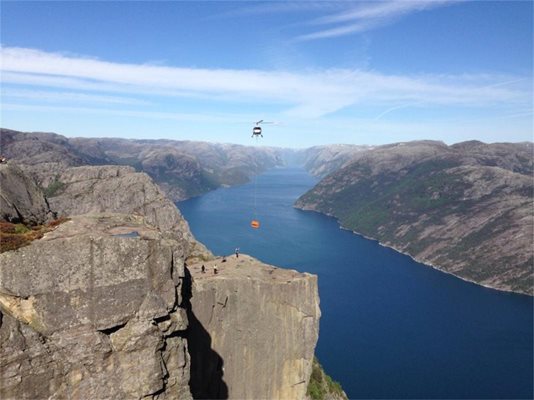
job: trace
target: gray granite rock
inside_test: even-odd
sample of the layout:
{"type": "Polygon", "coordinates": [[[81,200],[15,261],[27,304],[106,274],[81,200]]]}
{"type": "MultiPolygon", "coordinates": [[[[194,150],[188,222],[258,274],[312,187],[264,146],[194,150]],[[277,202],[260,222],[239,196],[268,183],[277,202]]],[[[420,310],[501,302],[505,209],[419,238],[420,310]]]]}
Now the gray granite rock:
{"type": "Polygon", "coordinates": [[[60,170],[54,181],[57,189],[49,193],[52,210],[72,218],[25,247],[0,254],[0,398],[13,399],[113,398],[122,399],[147,397],[159,400],[201,398],[304,398],[318,335],[319,308],[316,277],[265,265],[247,256],[227,260],[216,276],[200,275],[200,262],[212,266],[217,261],[204,246],[196,242],[179,212],[147,175],[128,167],[105,166],[101,167],[69,167],[60,170]]]}
{"type": "Polygon", "coordinates": [[[84,166],[67,168],[64,172],[58,175],[58,181],[62,186],[62,190],[49,198],[50,208],[62,216],[80,215],[90,213],[112,212],[144,216],[146,221],[162,231],[171,233],[179,239],[185,239],[189,246],[188,253],[191,257],[204,258],[210,258],[211,254],[203,245],[196,241],[190,231],[189,226],[176,207],[146,173],[137,173],[132,167],[122,166],[84,166]]]}
{"type": "Polygon", "coordinates": [[[49,206],[42,192],[33,180],[20,169],[16,166],[11,164],[0,164],[0,219],[10,222],[17,223],[23,223],[29,225],[37,225],[42,224],[53,218],[53,213],[50,211],[49,206]]]}
{"type": "Polygon", "coordinates": [[[245,255],[241,255],[237,258],[229,256],[224,264],[220,259],[205,263],[207,273],[201,273],[201,264],[190,265],[192,295],[189,316],[190,326],[187,335],[191,358],[191,390],[195,398],[268,399],[304,399],[312,368],[314,351],[318,336],[320,314],[317,281],[317,276],[267,265],[245,255]],[[213,273],[214,264],[218,265],[218,274],[213,273]]]}
{"type": "Polygon", "coordinates": [[[186,313],[182,306],[181,289],[184,276],[185,245],[167,237],[141,217],[107,214],[74,217],[29,246],[0,254],[0,306],[3,314],[0,329],[0,398],[139,398],[149,396],[161,398],[191,398],[189,390],[189,359],[186,340],[181,337],[187,326],[186,313]],[[124,235],[131,232],[138,232],[135,237],[124,235]]]}

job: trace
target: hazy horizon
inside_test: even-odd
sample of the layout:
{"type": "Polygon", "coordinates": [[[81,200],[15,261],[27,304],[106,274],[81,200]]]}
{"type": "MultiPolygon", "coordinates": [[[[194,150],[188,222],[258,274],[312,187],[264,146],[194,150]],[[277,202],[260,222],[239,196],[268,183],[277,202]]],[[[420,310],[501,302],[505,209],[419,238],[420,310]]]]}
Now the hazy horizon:
{"type": "MultiPolygon", "coordinates": [[[[449,142],[438,139],[418,139],[396,142],[391,142],[380,144],[354,143],[340,143],[334,142],[316,145],[301,147],[290,147],[262,144],[262,142],[245,144],[239,143],[204,140],[167,138],[163,137],[151,138],[119,137],[121,136],[82,136],[70,135],[62,133],[49,131],[20,131],[20,132],[36,134],[55,134],[63,136],[70,139],[108,139],[112,140],[117,139],[121,140],[146,141],[161,141],[194,142],[224,145],[236,145],[252,147],[271,148],[277,148],[287,150],[305,150],[313,147],[340,146],[354,146],[369,147],[373,148],[377,147],[404,143],[428,141],[441,142],[448,146],[470,141],[478,141],[487,144],[509,143],[513,144],[528,143],[534,143],[534,140],[516,141],[506,141],[486,142],[475,139],[469,139],[458,142],[449,142]]],[[[2,129],[17,131],[20,130],[4,127],[0,127],[2,129]]]]}

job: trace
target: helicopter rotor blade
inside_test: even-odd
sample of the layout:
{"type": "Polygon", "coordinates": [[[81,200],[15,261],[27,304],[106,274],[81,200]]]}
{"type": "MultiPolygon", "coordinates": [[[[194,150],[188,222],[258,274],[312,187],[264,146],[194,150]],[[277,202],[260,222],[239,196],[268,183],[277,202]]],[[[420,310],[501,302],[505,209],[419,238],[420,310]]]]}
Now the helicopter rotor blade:
{"type": "Polygon", "coordinates": [[[259,126],[261,124],[267,124],[278,125],[282,125],[282,122],[276,121],[267,121],[261,120],[254,123],[256,124],[254,125],[259,126]]]}

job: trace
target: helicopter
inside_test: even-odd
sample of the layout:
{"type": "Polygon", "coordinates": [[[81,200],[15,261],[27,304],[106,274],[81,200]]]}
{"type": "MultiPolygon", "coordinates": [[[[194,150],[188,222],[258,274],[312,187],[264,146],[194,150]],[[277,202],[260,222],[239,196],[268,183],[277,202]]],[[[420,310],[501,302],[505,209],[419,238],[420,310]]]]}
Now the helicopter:
{"type": "Polygon", "coordinates": [[[262,129],[260,125],[261,124],[278,124],[275,122],[270,122],[262,120],[256,122],[254,128],[253,126],[252,136],[250,137],[257,138],[262,137],[263,139],[262,129]]]}
{"type": "Polygon", "coordinates": [[[250,137],[257,137],[255,138],[262,137],[263,139],[262,131],[261,127],[259,125],[264,121],[262,120],[255,122],[256,126],[253,127],[252,136],[250,137]]]}

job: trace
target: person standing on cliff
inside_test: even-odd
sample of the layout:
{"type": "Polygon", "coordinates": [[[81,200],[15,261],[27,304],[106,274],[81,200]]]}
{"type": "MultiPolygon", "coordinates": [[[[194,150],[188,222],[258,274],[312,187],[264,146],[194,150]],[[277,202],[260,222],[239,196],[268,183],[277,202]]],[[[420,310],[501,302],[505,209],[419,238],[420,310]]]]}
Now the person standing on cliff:
{"type": "Polygon", "coordinates": [[[236,258],[240,257],[239,256],[239,248],[236,248],[235,251],[236,258]]]}
{"type": "Polygon", "coordinates": [[[205,273],[205,267],[206,266],[202,265],[201,270],[202,273],[205,273]]]}
{"type": "Polygon", "coordinates": [[[217,265],[214,265],[213,270],[215,275],[216,274],[218,273],[218,269],[217,265]]]}

